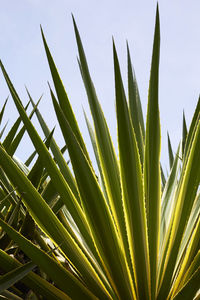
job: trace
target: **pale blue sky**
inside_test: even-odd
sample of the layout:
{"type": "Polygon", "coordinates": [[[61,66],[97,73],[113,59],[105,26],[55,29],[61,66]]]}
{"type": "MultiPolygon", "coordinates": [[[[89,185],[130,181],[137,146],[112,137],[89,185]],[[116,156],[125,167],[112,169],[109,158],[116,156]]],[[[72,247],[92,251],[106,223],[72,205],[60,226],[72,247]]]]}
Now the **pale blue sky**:
{"type": "MultiPolygon", "coordinates": [[[[43,100],[40,105],[40,109],[51,129],[56,123],[47,86],[47,81],[52,82],[41,38],[39,25],[42,24],[45,35],[76,114],[84,137],[88,139],[82,111],[82,106],[89,112],[86,96],[76,60],[77,52],[71,17],[71,13],[73,13],[80,31],[87,57],[92,77],[115,143],[116,145],[116,136],[114,83],[112,51],[112,34],[114,37],[120,60],[125,86],[127,81],[126,74],[126,38],[128,40],[139,86],[143,108],[146,113],[148,87],[156,7],[156,1],[150,0],[133,1],[126,0],[122,1],[62,0],[55,1],[51,0],[8,0],[1,3],[0,18],[0,56],[22,100],[26,104],[27,98],[24,88],[26,84],[35,100],[44,94],[43,100]]],[[[160,86],[160,110],[162,130],[162,160],[167,167],[166,129],[170,134],[174,150],[176,149],[181,133],[183,108],[185,110],[186,120],[190,123],[200,90],[200,0],[188,1],[184,0],[168,1],[159,1],[161,29],[160,86]]],[[[6,117],[3,124],[9,119],[9,125],[15,120],[17,113],[10,98],[6,112],[6,117]]],[[[0,75],[1,107],[8,94],[7,88],[1,74],[0,75]]],[[[18,154],[19,158],[26,158],[30,149],[26,143],[19,148],[18,154]]],[[[63,145],[58,130],[56,133],[59,144],[63,145]]]]}

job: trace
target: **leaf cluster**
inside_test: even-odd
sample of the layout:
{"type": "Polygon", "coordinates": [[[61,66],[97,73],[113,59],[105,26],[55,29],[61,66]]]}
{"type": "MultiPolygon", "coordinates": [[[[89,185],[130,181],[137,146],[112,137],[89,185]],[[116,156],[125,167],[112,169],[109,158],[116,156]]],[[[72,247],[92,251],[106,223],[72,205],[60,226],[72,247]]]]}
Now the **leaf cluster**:
{"type": "MultiPolygon", "coordinates": [[[[41,98],[36,104],[27,89],[28,104],[24,106],[1,61],[0,66],[19,116],[4,138],[5,127],[1,130],[0,160],[0,294],[7,299],[127,299],[153,300],[176,299],[193,299],[200,288],[200,193],[199,189],[200,175],[200,98],[198,101],[192,121],[188,129],[183,115],[183,134],[178,149],[174,155],[168,134],[168,148],[170,167],[169,174],[165,176],[160,161],[161,137],[158,94],[159,94],[159,71],[160,35],[159,12],[157,8],[149,88],[146,125],[144,121],[138,86],[132,65],[130,51],[127,43],[128,97],[125,92],[115,45],[113,40],[113,50],[118,148],[118,156],[113,145],[109,130],[91,78],[79,32],[73,17],[74,27],[79,56],[78,61],[92,116],[93,124],[85,117],[98,168],[95,170],[61,79],[41,27],[43,42],[54,85],[55,90],[49,85],[50,96],[65,143],[63,148],[59,147],[54,138],[54,130],[50,131],[38,107],[41,98]],[[36,149],[24,163],[15,157],[15,153],[26,131],[36,149]],[[34,114],[37,118],[45,136],[45,141],[40,137],[31,119],[34,114]],[[31,103],[32,111],[28,115],[28,108],[31,103]],[[66,159],[65,150],[69,154],[69,160],[66,159]]],[[[7,99],[0,113],[0,123],[6,107],[7,99]]]]}

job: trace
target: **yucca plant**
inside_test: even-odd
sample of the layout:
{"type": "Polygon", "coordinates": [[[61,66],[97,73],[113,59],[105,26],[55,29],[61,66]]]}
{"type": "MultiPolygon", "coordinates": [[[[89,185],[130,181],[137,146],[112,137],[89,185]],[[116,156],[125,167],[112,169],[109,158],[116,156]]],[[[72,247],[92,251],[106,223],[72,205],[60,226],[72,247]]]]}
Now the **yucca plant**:
{"type": "MultiPolygon", "coordinates": [[[[61,150],[57,145],[38,108],[28,91],[29,102],[34,106],[31,115],[27,115],[28,105],[24,107],[2,63],[1,68],[11,94],[20,116],[17,120],[0,145],[0,224],[1,228],[0,247],[0,294],[8,299],[103,299],[141,300],[194,299],[200,287],[200,194],[199,189],[200,173],[200,100],[199,100],[188,132],[184,118],[182,139],[175,155],[168,136],[170,166],[169,175],[165,177],[160,162],[160,148],[161,140],[158,95],[160,37],[159,14],[157,7],[156,21],[150,77],[146,125],[145,127],[138,88],[133,69],[129,49],[127,45],[128,71],[128,102],[124,89],[115,45],[113,41],[118,149],[118,153],[114,148],[106,121],[94,88],[77,26],[73,19],[79,55],[78,63],[87,94],[93,120],[93,126],[85,116],[98,167],[98,172],[93,165],[80,131],[66,92],[59,75],[42,30],[42,36],[47,57],[55,88],[56,95],[50,86],[50,93],[55,112],[66,144],[61,150]],[[36,150],[25,163],[20,161],[13,156],[26,130],[36,150]],[[32,114],[36,114],[46,138],[44,142],[37,132],[31,120],[32,114]],[[71,161],[66,161],[64,152],[67,150],[71,161]],[[23,120],[23,128],[18,129],[23,120]]],[[[0,115],[1,121],[5,108],[5,104],[0,115]]]]}

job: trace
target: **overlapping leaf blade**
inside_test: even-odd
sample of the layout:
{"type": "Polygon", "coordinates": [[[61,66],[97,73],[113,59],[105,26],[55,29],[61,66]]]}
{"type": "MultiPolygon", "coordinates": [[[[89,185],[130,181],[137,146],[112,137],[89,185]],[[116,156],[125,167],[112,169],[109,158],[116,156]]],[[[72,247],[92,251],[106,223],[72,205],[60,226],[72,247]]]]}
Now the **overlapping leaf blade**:
{"type": "MultiPolygon", "coordinates": [[[[92,243],[87,221],[86,222],[85,216],[80,206],[71,191],[67,183],[64,179],[62,175],[59,171],[56,165],[36,131],[26,114],[16,93],[4,69],[1,63],[2,70],[7,81],[11,93],[16,106],[26,127],[32,141],[46,168],[50,175],[53,182],[54,186],[56,186],[66,206],[69,210],[71,214],[76,221],[77,225],[83,236],[86,241],[90,244],[92,243]]],[[[88,263],[84,263],[85,257],[83,254],[79,256],[79,252],[75,251],[70,251],[73,257],[75,256],[77,260],[75,264],[80,263],[85,271],[86,276],[88,281],[93,280],[97,281],[96,276],[97,276],[92,267],[88,263]],[[84,258],[81,262],[80,257],[84,258]]],[[[64,239],[67,243],[67,245],[63,244],[62,247],[77,247],[73,240],[71,238],[67,239],[68,233],[67,235],[60,240],[64,239]],[[71,245],[69,241],[69,240],[71,240],[71,245]]],[[[49,210],[48,210],[47,214],[52,217],[52,220],[55,225],[54,221],[56,220],[49,210]]],[[[59,238],[59,237],[64,227],[59,234],[55,234],[54,238],[59,238]]],[[[37,199],[39,197],[32,188],[32,191],[37,199]]],[[[39,215],[43,220],[42,212],[38,210],[39,215]]],[[[97,290],[99,290],[98,285],[102,285],[98,282],[97,285],[97,290]]],[[[37,218],[37,212],[33,217],[37,218]]],[[[42,229],[46,229],[44,225],[42,229]]],[[[41,221],[40,219],[40,224],[42,224],[41,221]]],[[[20,183],[19,187],[21,188],[20,183]]],[[[38,201],[41,202],[41,199],[38,201]]],[[[18,179],[14,178],[16,180],[18,179]]]]}
{"type": "Polygon", "coordinates": [[[199,284],[200,270],[200,266],[190,279],[180,291],[173,299],[175,300],[190,299],[194,299],[194,298],[196,294],[199,290],[199,284]]]}
{"type": "Polygon", "coordinates": [[[113,45],[114,56],[115,78],[116,102],[117,115],[118,135],[119,152],[120,162],[120,170],[122,183],[123,199],[127,231],[131,255],[132,263],[134,268],[135,278],[138,296],[139,299],[149,299],[150,295],[150,288],[149,284],[150,280],[149,274],[150,270],[149,271],[147,232],[146,216],[143,189],[142,170],[138,148],[135,133],[133,129],[129,113],[124,90],[120,72],[119,64],[116,52],[115,45],[113,45]]]}
{"type": "Polygon", "coordinates": [[[91,298],[92,299],[96,299],[84,286],[80,281],[75,278],[70,272],[65,269],[54,260],[47,254],[45,253],[25,238],[23,237],[8,225],[4,221],[0,220],[0,225],[7,233],[20,247],[32,260],[34,262],[38,264],[45,272],[51,276],[51,277],[59,287],[71,297],[76,297],[87,300],[91,298]]]}
{"type": "MultiPolygon", "coordinates": [[[[51,149],[55,159],[66,181],[68,182],[69,186],[76,198],[77,199],[79,200],[79,196],[78,193],[74,179],[66,162],[57,144],[54,139],[55,138],[52,138],[50,146],[51,149]]],[[[43,118],[39,110],[36,106],[29,92],[27,91],[31,102],[33,106],[35,109],[35,113],[37,117],[43,131],[47,139],[48,135],[49,137],[50,131],[43,118]]]]}
{"type": "Polygon", "coordinates": [[[161,259],[162,254],[163,244],[164,241],[166,236],[166,232],[170,222],[172,211],[173,213],[173,208],[175,204],[175,197],[176,190],[178,183],[178,178],[180,170],[180,157],[179,159],[180,151],[180,147],[179,145],[176,156],[173,163],[169,176],[162,194],[161,213],[160,235],[160,252],[159,254],[161,259]]]}
{"type": "Polygon", "coordinates": [[[6,289],[10,288],[11,287],[17,282],[27,275],[35,266],[35,264],[31,262],[28,263],[15,269],[0,277],[0,293],[6,289]]]}
{"type": "Polygon", "coordinates": [[[9,157],[4,150],[0,146],[0,162],[2,166],[6,169],[7,174],[17,185],[20,192],[23,193],[23,199],[29,211],[37,223],[55,242],[56,244],[60,245],[60,247],[66,254],[70,260],[79,270],[82,274],[87,280],[87,284],[90,285],[90,281],[94,283],[91,286],[97,293],[104,294],[101,288],[101,284],[98,280],[97,275],[87,260],[72,238],[62,225],[42,198],[22,172],[16,166],[9,157]],[[45,221],[48,220],[48,223],[45,221]]]}
{"type": "Polygon", "coordinates": [[[93,170],[91,169],[90,164],[80,147],[78,142],[70,127],[70,126],[56,101],[55,97],[52,97],[54,106],[61,129],[67,145],[76,179],[79,189],[82,203],[90,228],[93,239],[106,274],[115,293],[120,297],[124,296],[127,299],[132,299],[132,294],[129,274],[123,250],[120,243],[112,217],[110,213],[109,208],[103,195],[93,170]],[[113,263],[118,260],[118,264],[113,263]]]}
{"type": "MultiPolygon", "coordinates": [[[[57,300],[57,299],[66,300],[70,300],[70,298],[60,290],[36,274],[32,272],[29,273],[29,274],[22,279],[22,282],[31,288],[35,293],[39,294],[48,299],[57,300]]],[[[20,263],[5,252],[1,250],[0,251],[0,263],[1,267],[4,271],[8,272],[14,269],[15,268],[22,266],[20,263]]]]}
{"type": "MultiPolygon", "coordinates": [[[[198,268],[200,265],[200,249],[199,251],[200,243],[199,239],[200,233],[200,215],[198,214],[197,220],[193,226],[189,226],[189,231],[190,235],[188,237],[188,233],[186,230],[187,236],[185,233],[182,243],[184,247],[185,245],[184,252],[179,251],[182,255],[179,259],[179,271],[173,291],[174,290],[176,290],[178,286],[179,287],[184,285],[184,284],[198,268]]],[[[191,225],[191,222],[190,224],[187,225],[191,225]]]]}
{"type": "MultiPolygon", "coordinates": [[[[8,133],[4,140],[2,144],[3,144],[4,148],[8,151],[10,151],[7,149],[9,149],[14,139],[20,125],[20,124],[22,121],[20,117],[18,117],[14,124],[8,133]]],[[[29,103],[25,106],[25,110],[27,110],[30,102],[27,102],[29,103]]],[[[15,143],[16,145],[16,142],[15,143]]]]}
{"type": "Polygon", "coordinates": [[[73,18],[75,34],[79,53],[79,64],[83,80],[87,94],[91,112],[93,118],[95,131],[96,142],[99,155],[99,159],[101,164],[101,168],[103,175],[102,181],[104,182],[106,188],[106,192],[108,196],[109,204],[114,221],[117,227],[117,231],[125,249],[126,258],[130,268],[131,268],[131,264],[130,260],[129,249],[127,238],[125,221],[122,202],[121,191],[121,185],[119,173],[119,168],[117,159],[116,155],[112,141],[105,118],[98,99],[96,93],[94,85],[91,78],[86,58],[80,36],[78,29],[75,22],[74,18],[73,18]]]}
{"type": "MultiPolygon", "coordinates": [[[[85,86],[94,123],[94,129],[86,119],[100,175],[95,173],[66,92],[57,70],[43,33],[42,37],[58,100],[50,89],[52,99],[59,124],[66,143],[64,149],[59,149],[43,118],[28,92],[29,98],[47,140],[45,144],[40,138],[2,64],[1,68],[20,116],[0,146],[0,205],[1,243],[0,258],[1,270],[19,275],[25,267],[26,254],[34,261],[44,258],[43,262],[39,261],[39,276],[31,272],[20,280],[34,292],[34,297],[41,295],[45,299],[92,299],[134,300],[192,299],[199,288],[199,265],[200,261],[199,246],[200,223],[199,194],[200,172],[199,162],[200,158],[199,150],[200,144],[200,97],[188,132],[184,115],[182,140],[175,156],[172,151],[172,147],[168,134],[168,149],[170,172],[165,175],[160,162],[160,127],[158,97],[158,82],[160,35],[158,6],[157,8],[156,21],[150,79],[146,126],[145,132],[142,110],[137,83],[131,61],[129,48],[127,43],[128,61],[128,103],[127,103],[116,50],[114,45],[114,60],[117,126],[119,159],[116,154],[104,115],[97,97],[76,23],[73,19],[79,55],[78,62],[82,78],[85,86]],[[25,164],[19,159],[13,156],[24,135],[27,131],[36,149],[25,164]],[[5,251],[19,258],[19,251],[23,251],[22,265],[8,255],[5,251]],[[68,148],[73,171],[62,154],[68,148]],[[47,254],[53,245],[58,245],[58,250],[54,251],[51,256],[47,254]],[[28,167],[36,155],[38,155],[36,162],[30,172],[28,167]],[[21,120],[25,123],[21,130],[17,133],[21,120]],[[48,282],[52,275],[54,280],[52,284],[48,282]],[[66,286],[67,281],[73,288],[66,286]],[[48,150],[49,145],[53,155],[48,150]],[[62,267],[66,265],[69,271],[62,267]]],[[[15,297],[10,291],[4,290],[5,297],[15,297]]],[[[14,287],[11,291],[21,296],[21,292],[14,287]]],[[[5,104],[0,114],[1,121],[5,108],[5,104]]],[[[6,132],[4,127],[0,135],[6,132]]],[[[11,285],[15,281],[7,281],[11,285]]]]}
{"type": "Polygon", "coordinates": [[[200,181],[200,169],[198,163],[200,159],[199,144],[200,146],[200,121],[198,121],[191,147],[187,158],[187,162],[185,162],[185,169],[181,177],[176,197],[176,205],[174,209],[171,220],[171,226],[169,226],[170,234],[168,231],[170,238],[166,256],[166,257],[161,258],[165,260],[165,267],[163,275],[162,283],[159,292],[158,299],[162,299],[166,296],[169,291],[175,266],[178,253],[183,236],[192,207],[195,199],[196,194],[200,181]]]}

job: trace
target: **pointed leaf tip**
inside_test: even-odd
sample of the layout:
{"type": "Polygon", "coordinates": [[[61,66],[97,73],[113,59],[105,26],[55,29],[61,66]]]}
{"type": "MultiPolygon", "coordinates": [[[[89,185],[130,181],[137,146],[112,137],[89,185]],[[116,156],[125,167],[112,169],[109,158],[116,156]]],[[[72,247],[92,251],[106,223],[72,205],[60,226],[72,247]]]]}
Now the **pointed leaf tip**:
{"type": "Polygon", "coordinates": [[[130,53],[129,48],[128,40],[126,40],[127,53],[129,54],[130,53]]]}
{"type": "Polygon", "coordinates": [[[159,6],[157,2],[156,16],[156,29],[158,26],[159,32],[160,34],[160,21],[159,10],[159,6]]]}
{"type": "Polygon", "coordinates": [[[47,46],[46,39],[45,38],[43,29],[41,25],[40,24],[40,28],[43,42],[45,46],[47,46]]]}
{"type": "Polygon", "coordinates": [[[113,50],[114,62],[115,60],[118,64],[118,62],[117,52],[114,40],[114,38],[112,39],[113,45],[113,50]]]}
{"type": "Polygon", "coordinates": [[[52,90],[50,84],[50,82],[48,80],[47,83],[48,85],[50,90],[52,90]]]}
{"type": "Polygon", "coordinates": [[[77,32],[79,34],[77,25],[73,14],[72,15],[72,19],[75,32],[77,32]]]}
{"type": "Polygon", "coordinates": [[[156,10],[156,14],[159,14],[159,3],[157,2],[156,10]]]}
{"type": "Polygon", "coordinates": [[[72,20],[75,22],[75,19],[73,13],[71,13],[72,20]]]}

